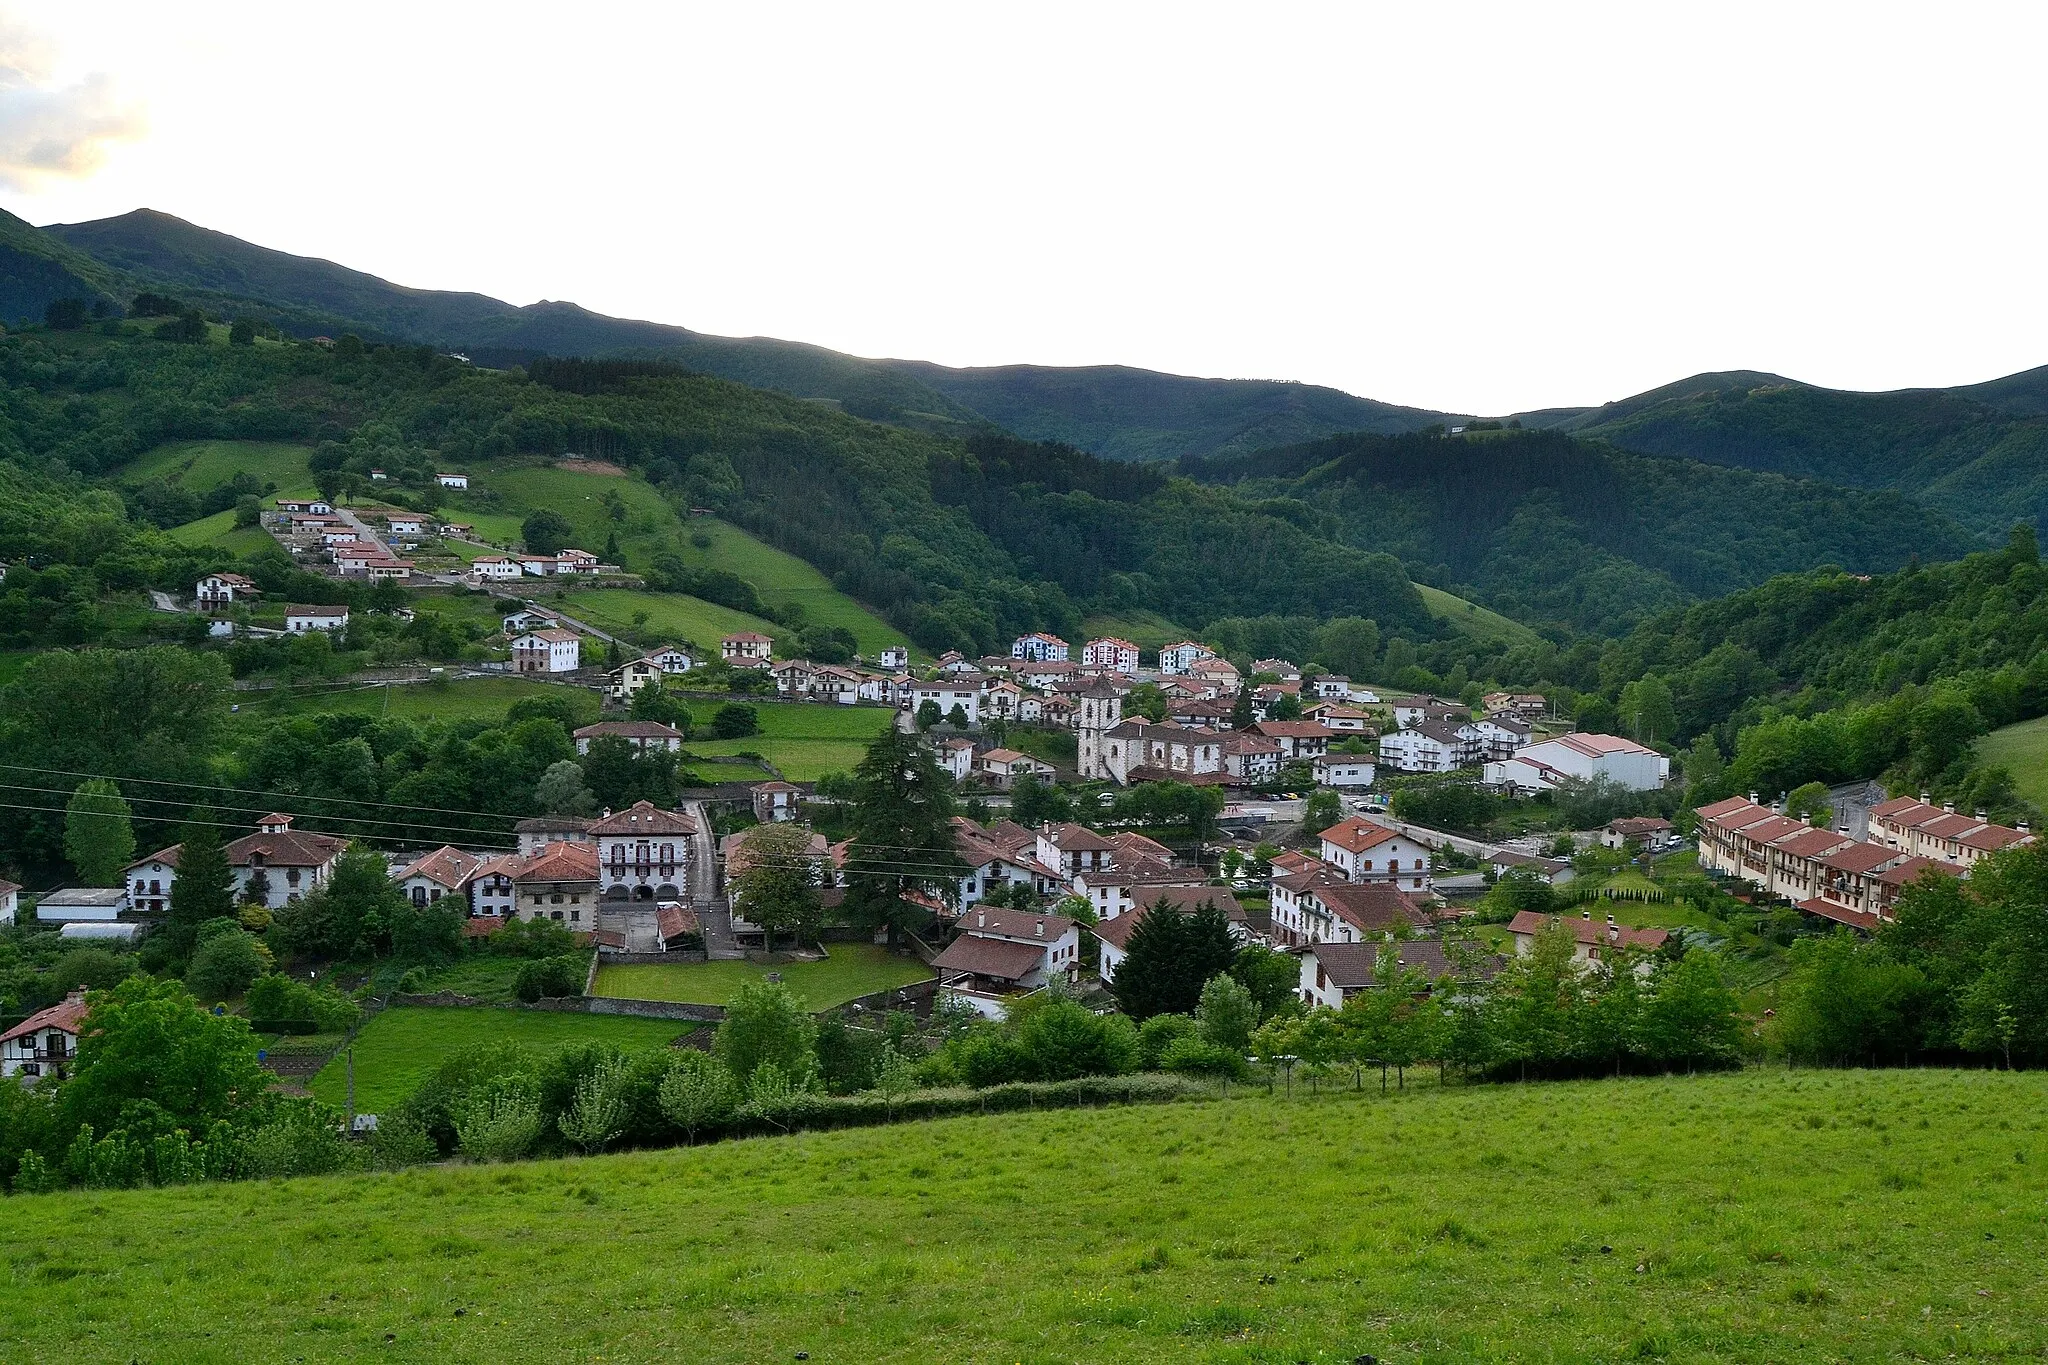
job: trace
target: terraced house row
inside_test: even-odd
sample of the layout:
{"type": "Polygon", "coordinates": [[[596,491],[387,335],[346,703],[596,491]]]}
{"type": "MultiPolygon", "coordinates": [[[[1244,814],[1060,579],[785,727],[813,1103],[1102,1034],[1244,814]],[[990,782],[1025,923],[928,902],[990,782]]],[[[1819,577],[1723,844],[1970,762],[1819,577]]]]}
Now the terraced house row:
{"type": "Polygon", "coordinates": [[[2032,832],[1993,824],[1980,815],[1974,819],[1909,798],[1895,798],[1870,811],[1873,840],[1857,840],[1841,830],[1814,826],[1758,803],[1753,794],[1717,802],[1699,809],[1699,861],[1703,868],[1742,880],[1767,895],[1784,898],[1803,911],[1866,931],[1891,918],[1901,891],[1927,873],[1963,877],[1981,856],[2032,840],[2032,832]]]}

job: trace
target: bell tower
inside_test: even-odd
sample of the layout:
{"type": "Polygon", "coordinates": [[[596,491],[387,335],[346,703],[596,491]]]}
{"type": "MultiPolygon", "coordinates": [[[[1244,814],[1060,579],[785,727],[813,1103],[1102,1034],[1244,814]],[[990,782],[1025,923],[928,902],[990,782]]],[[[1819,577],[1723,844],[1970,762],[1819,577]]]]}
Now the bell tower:
{"type": "Polygon", "coordinates": [[[1078,732],[1078,769],[1082,780],[1100,780],[1114,776],[1104,761],[1103,734],[1120,723],[1122,697],[1113,686],[1097,679],[1079,693],[1078,732]]]}

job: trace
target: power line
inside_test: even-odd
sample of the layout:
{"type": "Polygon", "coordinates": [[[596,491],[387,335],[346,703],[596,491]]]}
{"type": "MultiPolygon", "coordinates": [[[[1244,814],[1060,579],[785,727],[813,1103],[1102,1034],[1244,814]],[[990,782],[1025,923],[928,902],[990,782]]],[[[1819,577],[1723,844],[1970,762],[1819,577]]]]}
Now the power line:
{"type": "MultiPolygon", "coordinates": [[[[355,841],[391,845],[401,848],[416,847],[419,841],[398,839],[391,836],[377,835],[352,835],[320,830],[305,830],[300,832],[318,834],[347,841],[355,841]]],[[[39,805],[0,801],[0,809],[5,809],[63,814],[68,813],[67,807],[39,805]]],[[[218,821],[192,822],[185,823],[202,823],[219,828],[245,832],[245,827],[218,821]]]]}
{"type": "MultiPolygon", "coordinates": [[[[414,829],[467,834],[486,838],[506,836],[492,831],[480,831],[464,827],[414,823],[401,820],[381,820],[370,817],[342,815],[337,817],[364,824],[393,826],[403,829],[414,829]]],[[[192,804],[181,799],[137,795],[120,797],[125,803],[164,805],[188,810],[192,804]]],[[[0,781],[0,791],[18,791],[44,795],[67,796],[73,794],[62,789],[29,786],[18,782],[0,781]]],[[[265,815],[276,807],[214,805],[216,811],[265,815]]],[[[167,823],[192,823],[159,816],[150,816],[162,819],[167,823]]],[[[210,821],[206,823],[236,828],[240,826],[210,821]]]]}
{"type": "Polygon", "coordinates": [[[380,809],[412,810],[427,813],[470,816],[486,819],[513,821],[524,817],[510,815],[495,815],[474,811],[334,796],[311,796],[301,793],[282,793],[261,789],[239,788],[216,783],[201,783],[125,776],[103,773],[51,769],[0,762],[0,769],[60,776],[88,778],[229,793],[287,800],[313,800],[374,807],[380,809]]]}

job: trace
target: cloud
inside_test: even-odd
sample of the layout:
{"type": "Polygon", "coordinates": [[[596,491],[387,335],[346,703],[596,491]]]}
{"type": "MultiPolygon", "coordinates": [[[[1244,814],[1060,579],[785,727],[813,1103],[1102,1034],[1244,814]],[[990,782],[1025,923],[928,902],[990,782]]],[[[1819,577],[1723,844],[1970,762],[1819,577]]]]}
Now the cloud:
{"type": "Polygon", "coordinates": [[[20,189],[51,178],[84,178],[100,167],[110,146],[141,136],[146,124],[140,108],[121,100],[110,77],[96,73],[66,85],[53,80],[55,53],[52,44],[43,36],[0,17],[0,182],[20,189]]]}

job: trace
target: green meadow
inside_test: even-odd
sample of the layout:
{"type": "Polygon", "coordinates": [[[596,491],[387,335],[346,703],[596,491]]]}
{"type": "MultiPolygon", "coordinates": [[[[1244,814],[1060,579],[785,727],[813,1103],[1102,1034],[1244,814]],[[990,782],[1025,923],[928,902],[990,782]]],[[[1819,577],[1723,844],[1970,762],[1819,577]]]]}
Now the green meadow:
{"type": "Polygon", "coordinates": [[[1419,1079],[1405,1094],[1335,1088],[1151,1106],[976,1116],[588,1159],[144,1191],[91,1191],[8,1200],[0,1240],[15,1292],[0,1300],[0,1337],[19,1360],[333,1361],[882,1362],[1228,1362],[1239,1365],[1500,1361],[2037,1360],[2048,1348],[2046,1074],[1756,1071],[1711,1076],[1440,1089],[1419,1079]]]}
{"type": "Polygon", "coordinates": [[[258,720],[299,713],[338,712],[400,716],[416,719],[502,719],[508,707],[522,698],[541,696],[567,698],[590,722],[598,719],[599,697],[588,689],[504,677],[393,685],[320,682],[236,695],[240,718],[258,720]]]}
{"type": "MultiPolygon", "coordinates": [[[[605,1042],[626,1048],[661,1047],[695,1026],[677,1021],[488,1007],[440,1008],[402,1006],[385,1010],[363,1026],[353,1044],[358,1111],[387,1113],[405,1100],[450,1055],[473,1044],[511,1042],[545,1049],[567,1043],[605,1042]]],[[[318,1098],[339,1106],[346,1098],[346,1061],[338,1056],[315,1077],[310,1088],[318,1098]]]]}
{"type": "MultiPolygon", "coordinates": [[[[860,760],[868,745],[894,722],[895,712],[887,708],[819,703],[760,703],[755,704],[761,729],[758,735],[729,740],[693,738],[685,745],[691,755],[714,756],[757,753],[791,781],[814,781],[828,772],[851,770],[860,760]]],[[[700,725],[709,721],[720,703],[693,700],[690,705],[700,725]]]]}
{"type": "Polygon", "coordinates": [[[219,440],[175,441],[156,446],[120,471],[122,480],[131,483],[161,478],[203,494],[227,482],[237,473],[247,472],[261,482],[275,484],[282,496],[313,496],[316,491],[306,463],[311,448],[297,443],[219,440]]]}
{"type": "Polygon", "coordinates": [[[2012,774],[2016,788],[2022,797],[2040,807],[2048,808],[2048,717],[2042,717],[1994,730],[1977,741],[1976,754],[1981,762],[2006,766],[2012,774]]]}
{"type": "Polygon", "coordinates": [[[874,944],[830,944],[828,959],[815,962],[795,962],[771,968],[743,961],[724,961],[674,965],[606,965],[599,968],[595,994],[600,996],[724,1006],[742,985],[763,981],[772,972],[813,1011],[822,1011],[869,994],[901,988],[930,978],[934,973],[917,959],[899,957],[874,944]]]}

